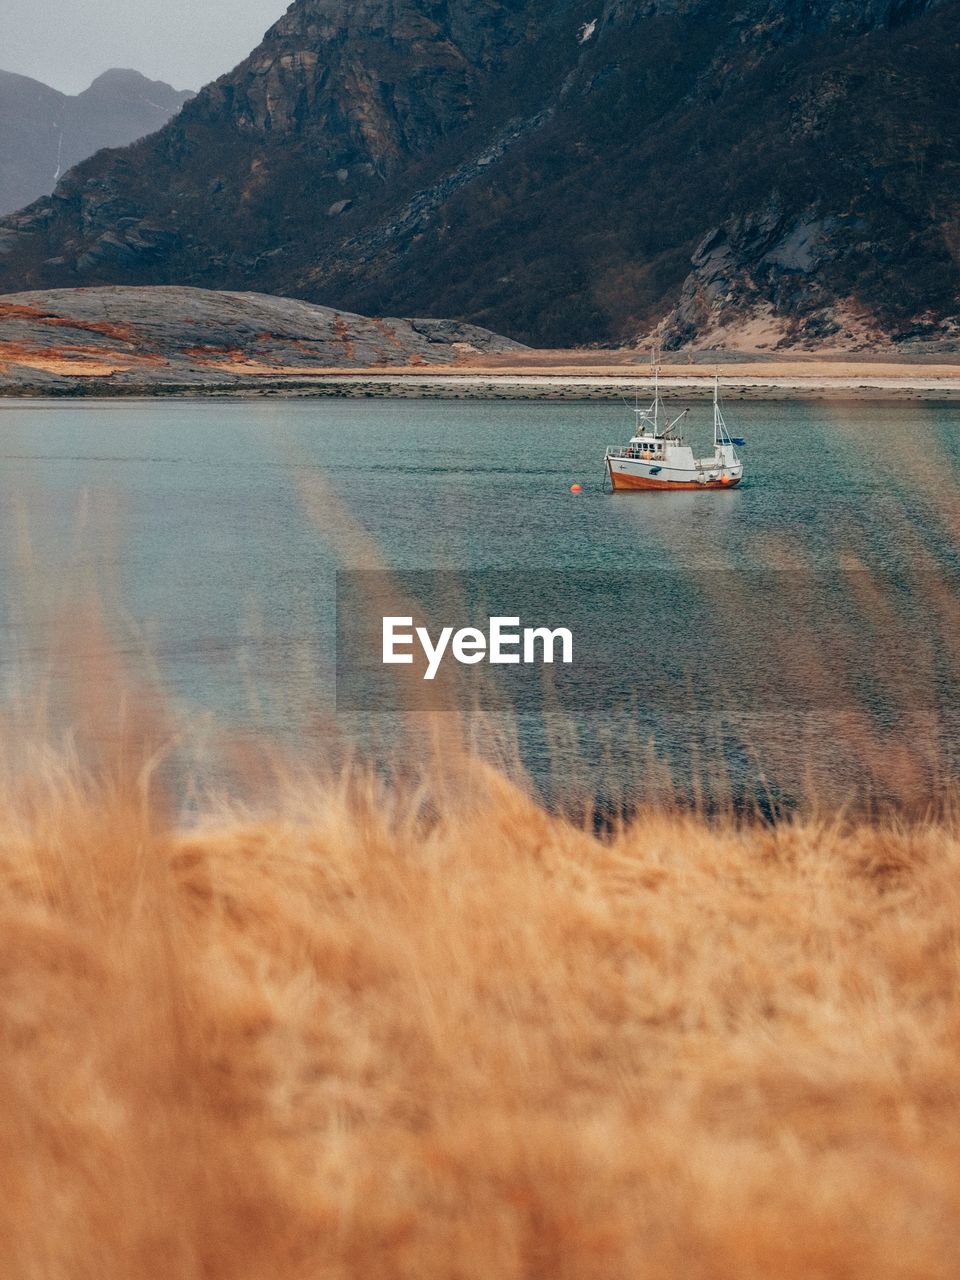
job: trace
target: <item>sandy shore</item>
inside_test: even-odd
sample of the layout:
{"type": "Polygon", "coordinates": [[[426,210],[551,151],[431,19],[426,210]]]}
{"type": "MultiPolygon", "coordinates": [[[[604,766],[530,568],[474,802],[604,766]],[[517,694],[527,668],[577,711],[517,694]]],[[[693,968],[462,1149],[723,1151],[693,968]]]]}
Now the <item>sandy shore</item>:
{"type": "MultiPolygon", "coordinates": [[[[166,366],[154,359],[148,368],[132,356],[112,362],[101,357],[80,359],[52,352],[0,368],[0,393],[9,396],[75,395],[90,396],[195,396],[251,394],[369,398],[613,400],[651,391],[652,370],[632,353],[526,352],[481,364],[467,359],[433,367],[422,365],[324,368],[231,359],[206,360],[196,367],[166,366]]],[[[660,382],[665,391],[691,399],[711,395],[715,371],[725,395],[748,398],[927,399],[960,399],[960,363],[904,362],[862,359],[732,359],[725,352],[714,360],[689,363],[678,357],[664,364],[660,382]]]]}
{"type": "MultiPolygon", "coordinates": [[[[483,398],[614,399],[653,389],[653,376],[646,370],[523,369],[514,371],[488,368],[425,373],[421,371],[330,371],[320,379],[328,390],[349,394],[483,398]]],[[[722,392],[754,397],[835,396],[839,398],[877,398],[911,396],[960,398],[960,366],[846,365],[811,366],[747,365],[718,368],[722,392]]],[[[701,367],[684,368],[666,367],[660,377],[661,389],[680,395],[698,397],[712,395],[714,370],[701,367]]]]}

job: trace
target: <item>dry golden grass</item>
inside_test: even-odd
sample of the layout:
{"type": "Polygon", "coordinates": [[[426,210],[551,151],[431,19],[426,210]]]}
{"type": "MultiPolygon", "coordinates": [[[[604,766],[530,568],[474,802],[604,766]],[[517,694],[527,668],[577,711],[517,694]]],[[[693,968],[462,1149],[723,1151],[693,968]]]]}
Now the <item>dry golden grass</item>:
{"type": "MultiPolygon", "coordinates": [[[[459,732],[423,737],[408,759],[419,775],[391,786],[357,767],[319,778],[269,771],[247,755],[262,801],[256,812],[224,805],[200,827],[184,832],[153,782],[163,730],[109,662],[109,640],[71,611],[73,751],[35,748],[12,728],[0,734],[0,1270],[2,1280],[844,1280],[953,1280],[960,1232],[960,809],[941,799],[935,817],[902,817],[932,792],[922,744],[869,735],[855,719],[840,746],[875,774],[893,803],[870,820],[821,805],[772,825],[651,808],[604,838],[540,807],[506,775],[463,754],[459,732]]],[[[376,553],[316,485],[307,506],[323,531],[349,540],[355,563],[376,553]]],[[[947,584],[930,596],[932,644],[952,654],[957,604],[947,584]]],[[[946,528],[957,531],[952,493],[934,491],[946,528]]],[[[864,610],[894,630],[866,578],[864,610]]],[[[782,646],[806,672],[803,635],[782,646]]]]}
{"type": "Polygon", "coordinates": [[[960,1085],[960,828],[949,818],[901,827],[797,819],[777,827],[709,825],[691,815],[647,814],[605,841],[543,811],[500,775],[477,764],[452,792],[389,792],[369,778],[280,786],[274,815],[229,815],[189,835],[172,828],[137,776],[90,775],[58,755],[36,755],[7,770],[1,829],[0,1275],[6,1278],[478,1278],[768,1280],[772,1277],[953,1277],[960,1212],[960,1138],[954,1121],[960,1085]]]}

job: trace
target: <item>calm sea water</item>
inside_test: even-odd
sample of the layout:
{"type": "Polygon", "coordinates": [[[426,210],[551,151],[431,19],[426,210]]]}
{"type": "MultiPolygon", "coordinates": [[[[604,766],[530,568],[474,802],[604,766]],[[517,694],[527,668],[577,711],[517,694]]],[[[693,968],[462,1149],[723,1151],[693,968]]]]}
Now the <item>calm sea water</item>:
{"type": "MultiPolygon", "coordinates": [[[[45,679],[72,617],[96,584],[123,650],[155,671],[177,708],[207,712],[226,725],[252,723],[277,734],[303,733],[331,706],[336,568],[367,563],[373,550],[392,569],[631,570],[655,583],[683,571],[794,565],[830,571],[842,555],[888,569],[914,563],[919,549],[944,566],[954,563],[954,534],[960,527],[960,406],[936,403],[732,401],[727,406],[731,429],[746,437],[747,481],[734,492],[606,496],[601,490],[603,448],[628,437],[633,415],[620,405],[507,402],[274,400],[117,402],[0,401],[0,501],[7,525],[3,560],[0,671],[8,698],[45,679]]],[[[687,437],[706,446],[710,435],[709,405],[693,404],[687,437]]],[[[886,642],[880,633],[864,643],[882,651],[886,642]]]]}

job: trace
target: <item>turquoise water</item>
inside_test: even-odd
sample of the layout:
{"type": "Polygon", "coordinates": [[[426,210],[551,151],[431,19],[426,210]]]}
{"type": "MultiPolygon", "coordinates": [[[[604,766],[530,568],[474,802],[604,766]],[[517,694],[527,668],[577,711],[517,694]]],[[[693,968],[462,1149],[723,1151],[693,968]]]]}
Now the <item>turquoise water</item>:
{"type": "MultiPolygon", "coordinates": [[[[733,492],[606,496],[601,490],[603,446],[627,439],[633,415],[618,404],[535,404],[521,402],[239,400],[215,401],[0,402],[0,498],[6,519],[0,669],[6,690],[21,693],[44,675],[66,624],[95,581],[125,653],[153,667],[178,708],[207,710],[225,724],[255,722],[277,733],[298,730],[332,707],[334,573],[338,566],[369,565],[376,556],[393,569],[628,570],[657,581],[683,570],[798,564],[820,570],[836,566],[840,552],[871,566],[909,565],[921,551],[950,566],[959,518],[960,406],[935,403],[732,401],[727,406],[731,429],[747,438],[745,483],[733,492]],[[25,529],[33,546],[28,567],[22,556],[25,529]]],[[[709,442],[709,405],[693,404],[687,436],[696,447],[709,442]]]]}

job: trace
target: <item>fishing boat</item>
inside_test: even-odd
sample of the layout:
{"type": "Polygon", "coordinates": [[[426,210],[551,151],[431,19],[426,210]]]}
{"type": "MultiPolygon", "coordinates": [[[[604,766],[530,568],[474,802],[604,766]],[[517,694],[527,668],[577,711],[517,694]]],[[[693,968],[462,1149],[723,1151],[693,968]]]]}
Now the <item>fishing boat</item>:
{"type": "Polygon", "coordinates": [[[690,410],[685,410],[670,420],[659,392],[659,366],[654,366],[654,402],[647,408],[635,407],[635,432],[626,446],[607,447],[605,458],[605,486],[608,479],[613,491],[700,489],[716,489],[731,488],[739,484],[743,476],[743,464],[736,451],[745,441],[729,434],[720,402],[718,374],[714,381],[713,411],[714,425],[714,451],[711,457],[695,458],[691,447],[685,443],[678,428],[690,410]]]}

